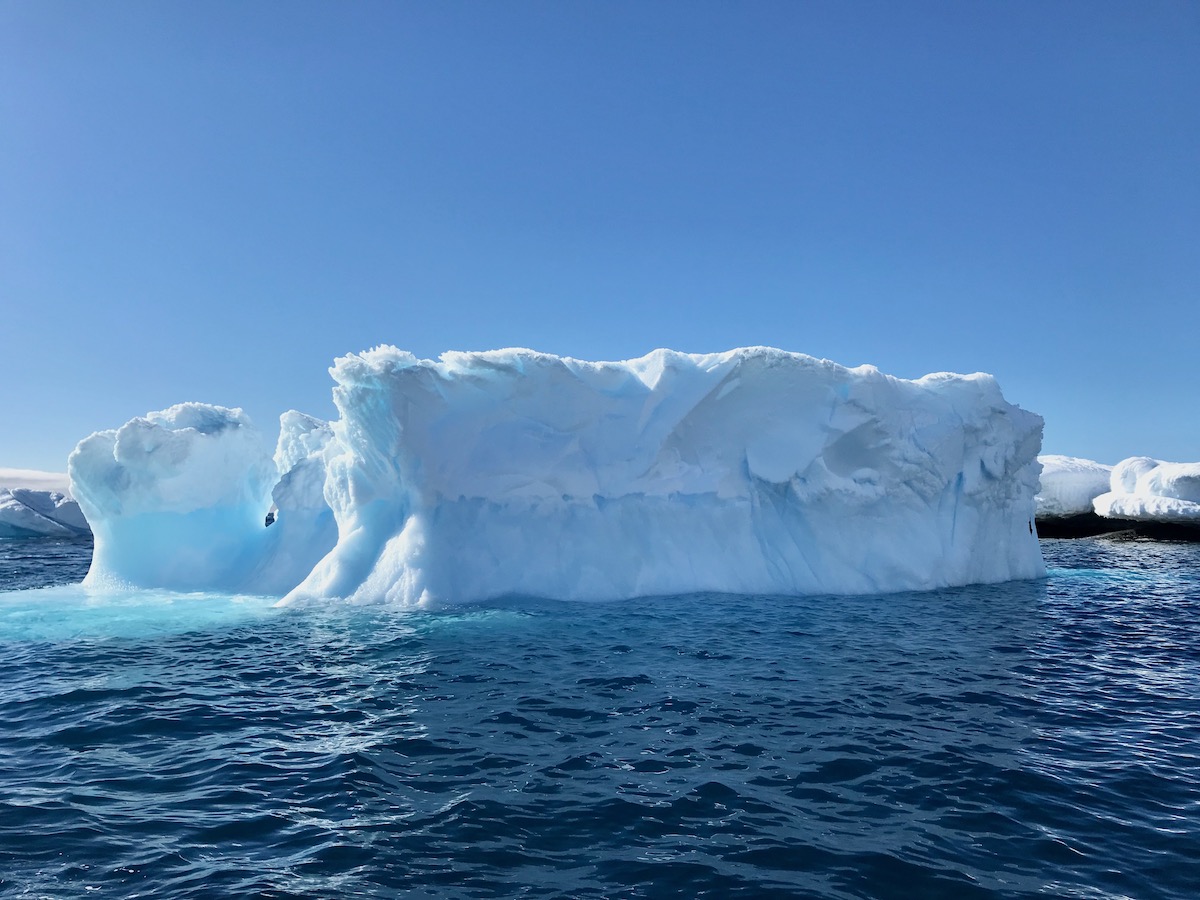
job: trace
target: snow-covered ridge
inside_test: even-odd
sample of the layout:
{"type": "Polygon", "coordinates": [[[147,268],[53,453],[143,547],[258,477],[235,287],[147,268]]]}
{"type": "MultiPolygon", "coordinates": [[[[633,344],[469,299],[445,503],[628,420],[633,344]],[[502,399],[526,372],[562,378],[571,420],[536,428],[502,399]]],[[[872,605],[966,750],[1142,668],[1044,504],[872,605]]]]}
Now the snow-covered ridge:
{"type": "Polygon", "coordinates": [[[1058,455],[1043,455],[1038,458],[1042,466],[1039,492],[1036,499],[1038,518],[1069,517],[1093,513],[1093,499],[1108,491],[1112,467],[1092,460],[1058,455]]]}
{"type": "Polygon", "coordinates": [[[78,505],[67,494],[69,478],[64,474],[0,467],[0,539],[45,536],[87,535],[89,528],[78,505]]]}
{"type": "Polygon", "coordinates": [[[1042,456],[1041,488],[1037,498],[1037,518],[1042,536],[1073,537],[1116,531],[1130,531],[1143,536],[1200,539],[1200,463],[1169,463],[1146,457],[1130,457],[1111,467],[1090,460],[1061,456],[1042,456]]]}
{"type": "Polygon", "coordinates": [[[390,346],[338,359],[332,369],[339,418],[331,423],[285,413],[274,461],[242,411],[186,403],[81,441],[68,466],[75,491],[97,534],[91,582],[114,579],[139,585],[274,592],[294,601],[321,598],[400,602],[475,600],[513,594],[570,599],[610,599],[707,591],[788,594],[880,592],[1035,577],[1045,572],[1032,528],[1042,419],[1006,402],[991,376],[938,374],[910,381],[765,347],[694,356],[664,349],[630,361],[593,363],[522,350],[448,354],[425,361],[390,346]],[[264,529],[263,514],[276,505],[279,523],[264,529]]]}
{"type": "Polygon", "coordinates": [[[1112,470],[1109,490],[1094,498],[1094,509],[1100,516],[1134,521],[1194,525],[1200,526],[1200,463],[1174,463],[1161,461],[1147,457],[1131,457],[1117,464],[1112,470]]]}

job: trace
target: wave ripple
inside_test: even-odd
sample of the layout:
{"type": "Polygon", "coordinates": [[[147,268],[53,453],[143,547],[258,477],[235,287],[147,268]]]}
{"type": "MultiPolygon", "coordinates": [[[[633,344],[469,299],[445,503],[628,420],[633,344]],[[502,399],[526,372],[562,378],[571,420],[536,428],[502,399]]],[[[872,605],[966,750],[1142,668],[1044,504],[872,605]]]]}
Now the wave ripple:
{"type": "Polygon", "coordinates": [[[413,614],[327,609],[188,620],[186,627],[135,633],[14,631],[0,642],[0,891],[14,897],[395,897],[987,897],[1190,898],[1200,895],[1200,547],[1089,540],[1044,543],[1053,574],[1047,581],[917,594],[845,599],[697,596],[597,605],[522,602],[413,614]]]}

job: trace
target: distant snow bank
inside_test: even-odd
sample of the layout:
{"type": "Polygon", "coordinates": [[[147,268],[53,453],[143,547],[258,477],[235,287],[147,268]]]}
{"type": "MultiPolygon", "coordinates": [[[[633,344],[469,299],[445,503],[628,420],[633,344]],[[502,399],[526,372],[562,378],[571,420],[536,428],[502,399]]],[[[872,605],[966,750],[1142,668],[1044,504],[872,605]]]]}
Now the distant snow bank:
{"type": "Polygon", "coordinates": [[[1039,457],[1043,468],[1037,500],[1037,517],[1044,533],[1053,536],[1075,536],[1124,529],[1134,529],[1140,534],[1163,536],[1147,525],[1187,526],[1171,536],[1191,537],[1188,528],[1194,526],[1200,536],[1200,463],[1170,463],[1147,457],[1131,457],[1111,466],[1080,458],[1048,455],[1039,457]]]}
{"type": "Polygon", "coordinates": [[[286,412],[273,459],[243,411],[191,403],[154,413],[82,440],[68,462],[73,491],[94,527],[96,546],[89,582],[117,581],[142,586],[274,593],[291,602],[328,598],[415,604],[520,595],[585,601],[702,592],[795,594],[884,592],[1037,577],[1045,572],[1032,524],[1042,420],[1006,402],[991,376],[938,374],[912,381],[764,347],[697,356],[662,349],[634,361],[593,363],[522,350],[446,354],[429,361],[387,346],[338,359],[331,370],[339,418],[330,423],[286,412]],[[274,506],[278,521],[264,528],[264,514],[274,506]]]}
{"type": "Polygon", "coordinates": [[[0,468],[0,539],[57,536],[83,535],[89,533],[89,527],[77,503],[67,495],[68,475],[21,469],[0,468]]]}
{"type": "Polygon", "coordinates": [[[1042,465],[1039,493],[1036,498],[1037,518],[1068,517],[1093,513],[1093,499],[1108,491],[1112,467],[1091,460],[1058,455],[1044,455],[1037,458],[1042,465]]]}
{"type": "Polygon", "coordinates": [[[1137,521],[1200,526],[1200,463],[1174,463],[1161,461],[1147,457],[1131,457],[1113,467],[1108,491],[1097,496],[1093,501],[1094,509],[1099,516],[1137,521]]]}

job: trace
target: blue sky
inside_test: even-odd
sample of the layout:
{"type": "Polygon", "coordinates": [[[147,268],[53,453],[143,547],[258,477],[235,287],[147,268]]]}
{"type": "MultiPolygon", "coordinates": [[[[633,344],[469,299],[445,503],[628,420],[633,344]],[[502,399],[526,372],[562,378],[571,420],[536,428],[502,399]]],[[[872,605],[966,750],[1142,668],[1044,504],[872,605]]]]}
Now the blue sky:
{"type": "Polygon", "coordinates": [[[917,2],[109,3],[0,1],[0,465],[61,470],[76,440],[184,399],[244,407],[271,437],[285,408],[332,416],[327,367],[335,356],[388,342],[421,354],[516,345],[587,358],[630,358],[660,346],[699,352],[763,343],[911,377],[938,370],[994,372],[1009,399],[1046,417],[1045,450],[1112,461],[1134,454],[1200,461],[1200,6],[1193,2],[917,2]]]}

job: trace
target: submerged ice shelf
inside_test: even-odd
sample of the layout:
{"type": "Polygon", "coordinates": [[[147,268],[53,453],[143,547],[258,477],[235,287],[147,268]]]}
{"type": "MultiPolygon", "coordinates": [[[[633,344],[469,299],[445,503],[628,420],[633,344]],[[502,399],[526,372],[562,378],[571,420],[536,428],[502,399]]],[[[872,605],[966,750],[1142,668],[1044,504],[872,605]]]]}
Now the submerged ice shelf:
{"type": "Polygon", "coordinates": [[[338,418],[330,423],[286,412],[273,460],[243,412],[189,402],[84,439],[69,460],[72,488],[93,527],[97,546],[88,581],[195,590],[253,591],[281,596],[287,603],[322,597],[403,603],[476,600],[508,595],[594,600],[707,591],[788,594],[885,592],[1037,577],[1045,572],[1032,524],[1042,420],[1006,402],[991,376],[938,374],[911,381],[766,347],[695,356],[662,349],[626,362],[588,362],[522,350],[448,354],[428,361],[387,346],[337,359],[332,371],[338,418]],[[277,524],[263,528],[264,513],[277,508],[277,524]]]}

